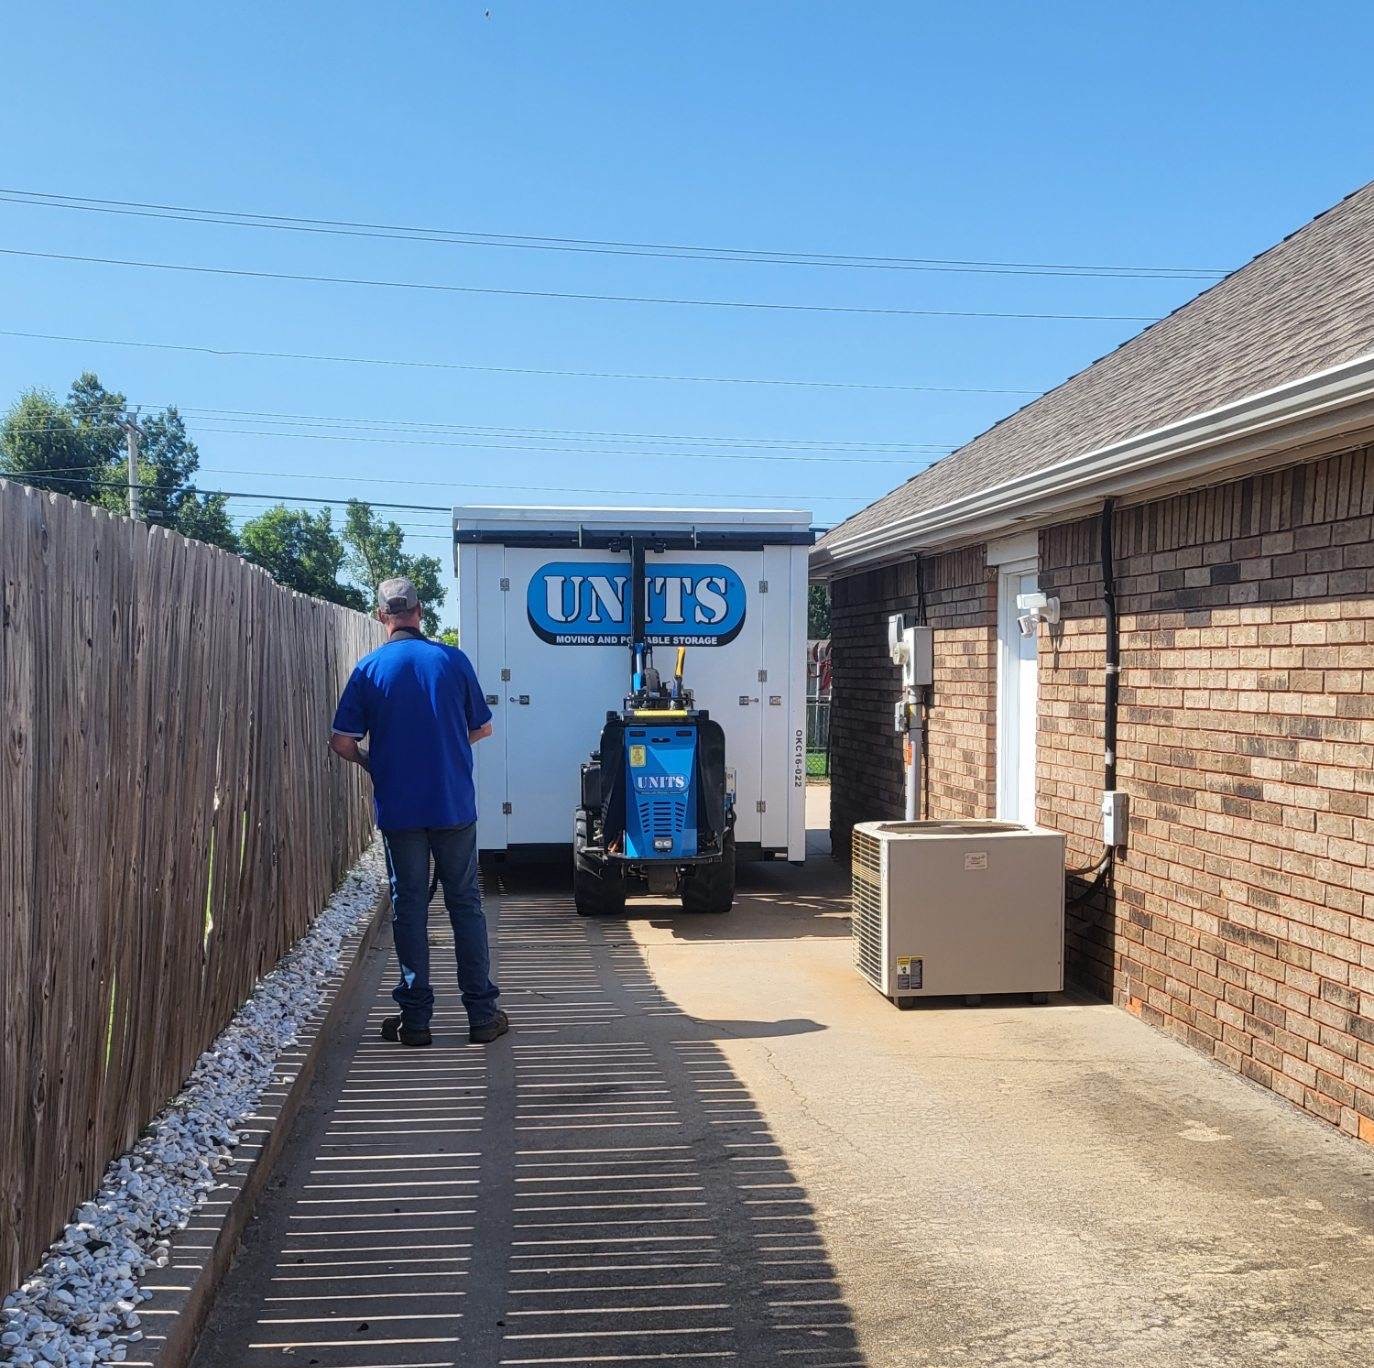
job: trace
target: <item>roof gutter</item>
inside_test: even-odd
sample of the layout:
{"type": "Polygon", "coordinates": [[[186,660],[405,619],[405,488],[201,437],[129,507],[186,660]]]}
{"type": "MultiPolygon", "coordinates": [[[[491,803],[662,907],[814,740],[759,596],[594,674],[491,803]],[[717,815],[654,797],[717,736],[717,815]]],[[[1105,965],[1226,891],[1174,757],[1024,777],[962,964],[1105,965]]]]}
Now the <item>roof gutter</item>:
{"type": "Polygon", "coordinates": [[[1200,480],[1221,471],[1374,424],[1374,352],[1348,362],[949,501],[846,536],[841,528],[811,554],[812,575],[822,580],[948,542],[984,536],[1029,523],[1039,523],[1107,497],[1127,495],[1157,486],[1200,480]]]}

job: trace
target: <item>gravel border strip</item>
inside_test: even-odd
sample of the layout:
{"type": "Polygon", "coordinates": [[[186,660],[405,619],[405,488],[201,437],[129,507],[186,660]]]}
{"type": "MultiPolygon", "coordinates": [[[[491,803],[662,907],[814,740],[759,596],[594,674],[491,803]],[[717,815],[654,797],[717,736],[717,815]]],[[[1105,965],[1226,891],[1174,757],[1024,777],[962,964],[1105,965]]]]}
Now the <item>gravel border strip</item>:
{"type": "Polygon", "coordinates": [[[388,889],[384,855],[378,837],[350,871],[312,927],[281,959],[196,1064],[183,1089],[145,1130],[133,1147],[108,1165],[96,1195],[81,1205],[35,1271],[5,1299],[0,1314],[0,1363],[75,1368],[122,1361],[130,1368],[178,1368],[188,1361],[216,1290],[308,1085],[322,1042],[380,927],[388,889]]]}

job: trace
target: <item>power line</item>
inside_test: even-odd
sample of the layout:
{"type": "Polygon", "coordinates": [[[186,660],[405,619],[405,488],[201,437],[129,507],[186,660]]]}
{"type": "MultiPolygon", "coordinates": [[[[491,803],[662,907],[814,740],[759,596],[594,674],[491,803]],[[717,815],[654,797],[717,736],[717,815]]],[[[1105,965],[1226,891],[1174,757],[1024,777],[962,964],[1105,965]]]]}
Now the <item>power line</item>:
{"type": "Polygon", "coordinates": [[[417,241],[448,245],[746,263],[874,270],[1150,279],[1214,279],[1227,273],[1213,268],[1116,266],[778,251],[769,249],[734,248],[494,233],[233,211],[61,194],[0,187],[0,200],[16,204],[197,223],[399,241],[417,241]]]}
{"type": "Polygon", "coordinates": [[[191,353],[225,357],[345,364],[549,377],[673,383],[695,383],[900,392],[1039,395],[1042,390],[1025,388],[886,384],[866,382],[730,376],[663,374],[504,366],[433,361],[230,348],[54,334],[0,328],[0,335],[27,339],[191,353]]]}
{"type": "MultiPolygon", "coordinates": [[[[310,496],[278,492],[274,493],[204,488],[192,485],[177,491],[168,491],[153,483],[141,482],[134,486],[138,490],[155,494],[174,492],[196,496],[215,496],[264,502],[276,505],[307,504],[333,508],[357,500],[373,509],[443,514],[446,520],[452,513],[452,505],[427,505],[382,501],[354,496],[310,496]]],[[[39,469],[21,472],[0,471],[0,480],[29,484],[29,477],[42,476],[45,484],[79,485],[88,488],[128,491],[128,480],[92,480],[81,477],[65,477],[39,469]]],[[[411,540],[452,542],[451,533],[439,534],[436,529],[449,526],[445,523],[397,523],[411,540]]],[[[532,492],[566,492],[596,494],[621,493],[675,498],[684,496],[666,491],[628,490],[611,491],[577,487],[533,486],[532,492]]],[[[282,477],[281,472],[216,470],[208,473],[282,477]]],[[[856,496],[809,496],[808,503],[821,499],[828,501],[859,502],[856,496]]],[[[228,516],[240,526],[258,516],[229,510],[228,516]]],[[[500,489],[506,486],[455,483],[452,487],[470,489],[500,489]]],[[[772,495],[722,495],[718,498],[772,499],[772,495]]],[[[445,482],[397,481],[384,482],[438,486],[445,482]]],[[[284,478],[334,479],[343,477],[301,475],[284,478]]],[[[147,516],[148,521],[157,521],[162,513],[154,509],[147,516]]]]}
{"type": "MultiPolygon", "coordinates": [[[[442,544],[450,549],[454,543],[452,533],[446,535],[431,533],[406,531],[404,540],[406,549],[413,543],[425,543],[442,544]]],[[[242,518],[238,521],[231,524],[235,533],[241,533],[255,519],[251,516],[242,518]]],[[[336,526],[334,533],[338,534],[339,530],[336,526]]]]}
{"type": "Polygon", "coordinates": [[[651,433],[531,427],[515,428],[490,425],[460,424],[407,419],[336,416],[165,404],[158,406],[144,405],[148,407],[176,408],[183,415],[210,416],[214,418],[245,418],[325,424],[335,426],[371,425],[389,429],[409,429],[432,430],[472,435],[487,434],[513,440],[550,436],[554,437],[735,446],[763,446],[808,449],[911,451],[949,450],[953,443],[908,443],[904,442],[651,433]]]}
{"type": "MultiPolygon", "coordinates": [[[[453,504],[427,505],[382,501],[354,496],[327,497],[203,488],[191,485],[178,492],[200,496],[212,495],[282,504],[312,504],[333,507],[355,500],[376,509],[442,514],[446,519],[452,515],[453,504]]],[[[0,479],[27,484],[29,476],[44,475],[45,484],[77,484],[92,488],[128,489],[127,480],[90,480],[79,477],[66,478],[32,469],[24,472],[0,472],[0,479]]],[[[623,493],[678,498],[683,496],[673,492],[634,490],[609,491],[594,489],[538,486],[530,488],[535,492],[571,492],[597,494],[623,493]]],[[[158,493],[168,493],[155,484],[144,482],[137,486],[140,490],[158,493]]],[[[215,471],[224,474],[256,474],[279,477],[281,472],[215,471]]],[[[504,486],[456,484],[457,488],[500,489],[504,486]]],[[[445,524],[398,524],[403,527],[424,528],[449,526],[445,524]]],[[[773,498],[769,495],[722,495],[721,498],[773,498]]],[[[244,518],[248,516],[229,510],[230,518],[244,518]]],[[[452,541],[449,536],[416,539],[452,541]]],[[[840,500],[843,496],[814,496],[820,498],[840,500]]],[[[297,478],[340,478],[344,477],[302,476],[297,478]]],[[[436,484],[440,482],[414,482],[436,484]]]]}
{"type": "MultiPolygon", "coordinates": [[[[426,480],[368,476],[367,483],[427,488],[468,488],[491,489],[523,488],[535,492],[569,492],[611,495],[618,493],[678,498],[686,496],[676,492],[656,490],[611,490],[519,484],[513,485],[475,484],[444,479],[426,480]]],[[[355,483],[358,477],[298,472],[287,472],[210,466],[201,468],[207,474],[344,482],[355,483]]],[[[796,495],[810,501],[858,502],[865,496],[851,495],[816,495],[796,495]]],[[[739,494],[726,492],[713,497],[723,499],[774,499],[773,494],[739,494]]],[[[451,511],[450,505],[439,511],[451,511]]]]}
{"type": "MultiPolygon", "coordinates": [[[[195,485],[185,486],[181,491],[169,491],[154,483],[142,482],[137,486],[142,490],[162,494],[177,492],[194,495],[215,495],[224,497],[305,503],[328,504],[347,502],[346,499],[274,494],[250,491],[237,491],[203,488],[195,485]]],[[[95,480],[79,477],[67,477],[41,470],[16,472],[0,471],[0,479],[21,483],[31,483],[31,477],[42,476],[45,484],[81,485],[90,488],[108,488],[127,489],[127,481],[95,480]]],[[[368,503],[371,507],[423,512],[451,513],[451,506],[398,503],[384,503],[367,499],[358,501],[368,503]]],[[[281,472],[262,472],[278,476],[281,472]]],[[[71,467],[53,468],[67,470],[71,467]]]]}
{"type": "MultiPolygon", "coordinates": [[[[501,445],[493,441],[442,440],[428,437],[378,435],[368,431],[354,432],[284,431],[215,426],[186,409],[196,423],[196,434],[228,435],[285,440],[306,440],[470,450],[511,454],[560,453],[573,455],[728,462],[757,461],[809,464],[843,464],[894,465],[909,469],[919,457],[938,457],[949,453],[952,448],[947,446],[914,452],[909,456],[872,456],[841,454],[804,455],[791,452],[698,452],[683,450],[640,451],[629,449],[550,444],[501,445]]],[[[52,432],[51,425],[33,427],[10,426],[9,431],[31,435],[46,435],[52,432]]]]}
{"type": "Polygon", "coordinates": [[[1098,321],[1154,323],[1159,316],[1023,311],[992,311],[791,303],[555,291],[321,275],[69,254],[0,247],[0,254],[25,258],[248,279],[516,298],[534,298],[581,302],[605,302],[744,310],[878,316],[971,318],[1025,320],[1098,321]]]}
{"type": "MultiPolygon", "coordinates": [[[[802,463],[894,465],[908,468],[914,463],[910,458],[840,455],[805,455],[771,452],[750,453],[730,452],[638,451],[620,448],[603,448],[545,444],[517,446],[503,446],[489,442],[470,442],[399,436],[306,431],[283,431],[211,426],[201,420],[198,431],[212,434],[294,440],[306,440],[489,451],[505,453],[555,453],[620,457],[715,461],[759,461],[802,463]]],[[[947,454],[952,448],[944,447],[923,456],[947,454]]]]}
{"type": "MultiPolygon", "coordinates": [[[[355,494],[317,497],[284,493],[254,493],[204,488],[192,483],[175,488],[168,488],[154,481],[138,484],[138,489],[169,494],[218,495],[243,499],[334,504],[356,501],[379,507],[450,514],[453,505],[418,505],[395,503],[379,503],[355,494]]],[[[12,472],[0,469],[0,478],[27,484],[41,477],[45,484],[87,485],[94,488],[104,487],[107,482],[70,474],[72,466],[33,468],[12,472]]],[[[213,467],[199,467],[187,478],[193,481],[197,475],[258,476],[277,479],[326,481],[356,483],[356,477],[323,475],[311,473],[213,467]]],[[[499,486],[467,486],[458,482],[443,480],[428,481],[368,476],[369,483],[425,488],[499,488],[499,486]]]]}
{"type": "MultiPolygon", "coordinates": [[[[440,539],[452,541],[451,527],[447,523],[433,522],[424,523],[394,522],[390,524],[399,528],[408,534],[413,532],[417,534],[440,534],[440,539]]],[[[230,520],[240,526],[261,516],[261,512],[227,510],[227,515],[230,520]]],[[[283,506],[292,501],[289,496],[279,501],[283,506]]]]}
{"type": "MultiPolygon", "coordinates": [[[[495,491],[518,488],[531,493],[572,493],[611,497],[626,495],[678,499],[688,497],[679,491],[546,485],[479,483],[464,481],[406,481],[377,479],[376,483],[400,483],[434,487],[495,491]]],[[[356,495],[327,497],[282,495],[253,491],[226,490],[187,486],[185,492],[203,495],[272,500],[285,498],[300,502],[334,504],[356,500],[377,508],[404,509],[414,511],[451,513],[453,505],[426,505],[379,502],[356,495]]],[[[30,477],[42,476],[44,482],[99,488],[112,487],[127,489],[128,481],[99,481],[77,476],[66,478],[37,469],[17,472],[0,472],[0,478],[26,483],[30,477]]],[[[272,478],[351,479],[356,477],[321,476],[310,474],[290,474],[279,471],[253,471],[206,467],[204,473],[252,475],[272,478]]],[[[846,495],[796,494],[795,498],[810,502],[861,503],[864,496],[846,495]]],[[[718,499],[758,500],[777,501],[775,494],[729,493],[708,496],[718,499]]],[[[137,487],[157,491],[160,486],[144,483],[137,487]]],[[[54,471],[67,471],[72,467],[58,467],[54,471]]]]}

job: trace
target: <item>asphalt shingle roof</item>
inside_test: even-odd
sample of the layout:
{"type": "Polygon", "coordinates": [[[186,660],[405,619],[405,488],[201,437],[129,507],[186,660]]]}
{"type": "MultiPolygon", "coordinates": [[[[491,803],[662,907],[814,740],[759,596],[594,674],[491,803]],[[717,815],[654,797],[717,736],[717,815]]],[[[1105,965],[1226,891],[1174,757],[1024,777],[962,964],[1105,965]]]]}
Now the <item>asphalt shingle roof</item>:
{"type": "Polygon", "coordinates": [[[1071,457],[1303,377],[1374,350],[1374,186],[1371,182],[1169,315],[845,521],[820,540],[817,551],[833,550],[837,540],[1055,464],[1071,457]]]}

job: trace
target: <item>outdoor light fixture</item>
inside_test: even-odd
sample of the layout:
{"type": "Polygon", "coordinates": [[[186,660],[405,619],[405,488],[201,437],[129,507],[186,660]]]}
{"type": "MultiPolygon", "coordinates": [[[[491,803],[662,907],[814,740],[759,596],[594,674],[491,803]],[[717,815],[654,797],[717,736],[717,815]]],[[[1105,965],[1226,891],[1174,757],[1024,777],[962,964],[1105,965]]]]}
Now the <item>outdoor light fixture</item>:
{"type": "Polygon", "coordinates": [[[1051,626],[1060,623],[1060,599],[1056,596],[1048,596],[1042,592],[1037,591],[1032,593],[1017,595],[1016,606],[1020,613],[1017,620],[1018,627],[1022,636],[1029,637],[1035,635],[1038,625],[1042,621],[1051,626]]]}

